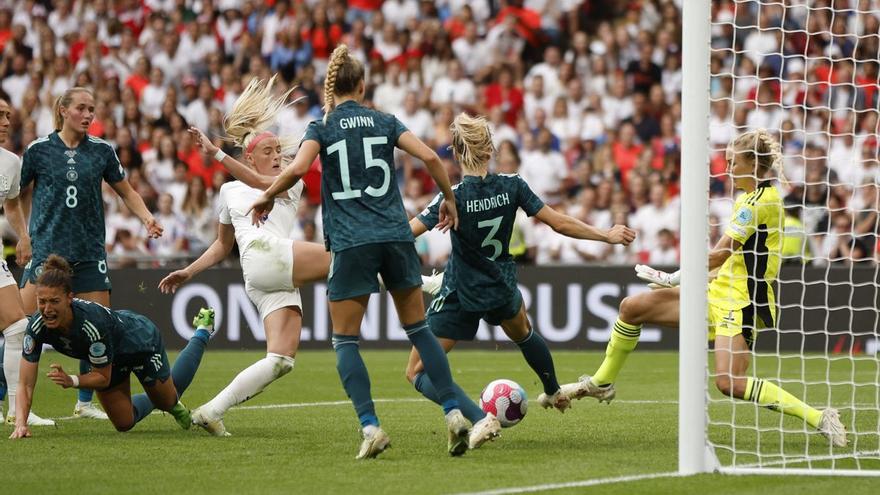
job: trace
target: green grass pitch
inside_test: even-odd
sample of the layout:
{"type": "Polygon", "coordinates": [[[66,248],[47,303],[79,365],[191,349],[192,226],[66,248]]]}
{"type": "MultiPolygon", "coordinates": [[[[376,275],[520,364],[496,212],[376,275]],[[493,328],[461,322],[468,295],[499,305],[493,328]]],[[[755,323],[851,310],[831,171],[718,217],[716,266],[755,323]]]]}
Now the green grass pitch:
{"type": "MultiPolygon", "coordinates": [[[[331,351],[302,351],[293,372],[249,402],[228,412],[225,422],[233,437],[214,439],[198,428],[182,432],[168,415],[154,414],[125,435],[116,433],[109,423],[91,420],[60,420],[56,428],[34,428],[34,437],[23,441],[0,440],[0,486],[4,494],[38,493],[42,494],[273,493],[380,493],[433,494],[473,492],[671,472],[677,468],[677,357],[671,353],[634,353],[619,379],[617,400],[608,406],[585,398],[564,414],[540,409],[533,400],[524,422],[504,431],[500,439],[457,459],[445,454],[445,425],[439,408],[420,397],[404,379],[405,351],[364,351],[364,357],[370,371],[378,415],[392,439],[392,448],[374,461],[354,461],[359,442],[357,419],[340,385],[331,351]]],[[[877,493],[877,478],[701,475],[561,488],[552,493],[673,493],[746,494],[877,493]]],[[[524,386],[532,400],[541,391],[540,384],[517,351],[460,351],[450,354],[455,380],[474,397],[493,378],[511,378],[524,386]]],[[[209,351],[183,402],[193,408],[208,400],[242,369],[264,353],[209,351]]],[[[735,430],[738,447],[769,453],[779,452],[779,414],[745,405],[735,407],[744,426],[735,430]],[[753,433],[755,423],[760,426],[761,434],[753,433]]],[[[63,391],[41,376],[36,393],[36,413],[50,417],[70,416],[76,395],[63,391]]],[[[595,368],[602,356],[598,352],[555,352],[554,356],[561,381],[570,381],[595,368]]],[[[785,443],[786,455],[829,453],[826,442],[814,435],[791,433],[785,443]]],[[[863,431],[858,450],[877,450],[878,415],[867,407],[857,413],[856,427],[863,431]]],[[[830,393],[833,400],[855,396],[857,403],[877,404],[877,385],[834,392],[815,385],[808,390],[818,400],[830,393]]],[[[867,361],[856,366],[856,376],[871,380],[878,364],[867,361]]],[[[766,362],[767,369],[800,372],[800,363],[766,362]]],[[[61,362],[68,370],[75,369],[73,361],[48,352],[41,363],[61,362]]],[[[732,405],[722,403],[711,406],[713,420],[730,414],[732,405]]],[[[709,430],[713,438],[729,441],[731,429],[714,426],[709,430]]],[[[827,368],[835,379],[847,379],[851,368],[847,366],[827,368]]],[[[807,377],[823,378],[827,365],[817,362],[807,377]]],[[[788,418],[780,424],[792,431],[801,427],[788,418]]],[[[880,461],[867,461],[861,468],[880,469],[880,461]]],[[[849,427],[851,411],[841,411],[849,427]]]]}

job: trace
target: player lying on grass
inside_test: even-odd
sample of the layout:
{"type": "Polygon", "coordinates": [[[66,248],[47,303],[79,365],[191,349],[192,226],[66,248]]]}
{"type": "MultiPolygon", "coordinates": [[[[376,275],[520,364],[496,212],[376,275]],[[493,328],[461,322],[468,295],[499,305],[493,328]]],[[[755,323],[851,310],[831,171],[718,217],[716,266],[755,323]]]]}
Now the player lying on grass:
{"type": "MultiPolygon", "coordinates": [[[[4,349],[0,349],[0,405],[8,390],[8,414],[6,418],[7,424],[15,424],[15,403],[18,380],[18,368],[24,335],[27,325],[23,305],[17,285],[4,259],[0,258],[0,331],[4,338],[4,349]]],[[[3,203],[6,217],[19,239],[16,248],[16,260],[19,265],[26,263],[29,257],[30,243],[19,196],[20,184],[21,161],[17,156],[4,148],[0,148],[0,199],[3,203]]],[[[7,141],[12,109],[6,100],[0,98],[0,144],[7,141]]],[[[54,421],[42,418],[32,413],[28,417],[28,425],[54,426],[54,421]]],[[[0,421],[4,416],[0,406],[0,421]]],[[[2,251],[2,240],[0,240],[0,251],[2,251]]]]}
{"type": "Polygon", "coordinates": [[[338,45],[331,56],[324,85],[325,115],[323,121],[310,122],[295,159],[255,203],[253,217],[257,223],[272,210],[275,195],[289,188],[301,178],[320,154],[323,171],[321,179],[325,242],[333,260],[328,282],[328,294],[338,372],[346,393],[350,397],[362,427],[363,440],[357,458],[374,458],[386,449],[391,441],[380,425],[371,396],[368,372],[359,352],[360,328],[371,293],[380,291],[377,276],[381,276],[393,299],[403,327],[411,343],[420,351],[428,373],[437,389],[446,419],[448,434],[448,452],[452,455],[463,455],[468,449],[469,424],[459,409],[447,358],[425,321],[421,267],[398,188],[393,180],[394,149],[399,148],[425,163],[428,170],[446,196],[444,212],[453,226],[457,226],[457,214],[448,176],[435,152],[404,127],[396,117],[362,106],[365,90],[364,65],[350,54],[346,45],[338,45]]]}
{"type": "Polygon", "coordinates": [[[275,206],[263,225],[255,226],[247,213],[251,205],[283,169],[282,157],[299,143],[280,138],[266,130],[274,123],[278,113],[285,105],[289,92],[273,97],[274,76],[268,83],[254,79],[237,100],[225,120],[225,131],[234,143],[243,149],[244,164],[224,153],[198,129],[190,129],[202,150],[218,159],[239,181],[223,184],[219,194],[220,219],[217,239],[200,258],[185,268],[171,273],[160,282],[159,287],[165,293],[172,292],[198,274],[226,258],[237,241],[239,246],[242,269],[248,295],[257,307],[263,321],[267,344],[267,355],[237,375],[230,384],[209,402],[193,411],[193,422],[216,436],[228,436],[222,417],[228,409],[257,395],[273,381],[292,371],[299,343],[302,324],[302,308],[299,287],[314,281],[326,279],[330,269],[330,255],[321,244],[292,240],[303,189],[302,181],[275,198],[275,206]]]}
{"type": "MultiPolygon", "coordinates": [[[[757,130],[740,135],[731,142],[727,150],[728,171],[736,188],[746,192],[737,199],[727,230],[709,254],[709,271],[718,270],[708,292],[709,338],[715,340],[715,385],[720,392],[731,397],[751,401],[775,411],[800,418],[823,434],[835,446],[841,447],[847,444],[846,433],[836,409],[816,410],[772,382],[746,376],[758,329],[774,327],[776,319],[776,306],[773,285],[779,270],[784,215],[783,202],[773,182],[773,172],[781,173],[781,147],[767,131],[757,130]]],[[[642,326],[646,324],[677,327],[679,323],[679,273],[668,274],[640,265],[635,268],[639,277],[660,288],[624,299],[601,365],[592,376],[583,375],[578,383],[564,385],[563,389],[575,398],[590,396],[609,403],[615,396],[614,382],[628,355],[636,347],[642,326]]]]}
{"type": "Polygon", "coordinates": [[[64,259],[56,255],[50,255],[43,264],[43,270],[36,282],[38,312],[30,318],[24,340],[20,369],[19,393],[15,428],[10,438],[22,438],[32,436],[26,421],[31,407],[43,344],[50,344],[60,353],[73,358],[90,361],[91,371],[77,375],[68,375],[59,364],[52,364],[48,377],[61,387],[94,390],[114,427],[119,431],[127,431],[156,408],[170,413],[182,428],[187,429],[192,423],[190,411],[178,400],[193,379],[213,330],[213,310],[202,310],[193,322],[197,328],[189,343],[180,353],[171,369],[160,332],[150,320],[139,314],[124,310],[111,310],[97,303],[73,298],[72,269],[64,259]],[[133,371],[147,393],[131,396],[130,375],[133,371]]]}
{"type": "MultiPolygon", "coordinates": [[[[474,118],[462,113],[452,123],[452,150],[463,171],[462,182],[453,188],[459,213],[459,229],[451,231],[452,253],[447,264],[440,291],[430,304],[427,315],[428,325],[446,352],[451,351],[457,342],[474,340],[481,318],[493,325],[501,325],[506,334],[520,349],[526,361],[542,381],[544,392],[538,399],[542,406],[566,410],[571,401],[560,389],[550,351],[542,337],[532,330],[518,289],[516,264],[509,253],[509,241],[519,207],[564,236],[627,245],[635,239],[635,232],[621,224],[603,231],[546,206],[519,175],[490,174],[486,171],[494,149],[487,121],[481,117],[474,118]]],[[[466,417],[474,423],[469,446],[474,449],[499,433],[500,425],[496,418],[482,411],[459,387],[455,386],[456,395],[466,417]]],[[[407,379],[428,399],[439,402],[432,380],[424,373],[418,350],[413,347],[406,372],[407,379]]],[[[409,222],[413,233],[417,237],[439,224],[439,206],[444,197],[441,192],[420,215],[409,222]]]]}

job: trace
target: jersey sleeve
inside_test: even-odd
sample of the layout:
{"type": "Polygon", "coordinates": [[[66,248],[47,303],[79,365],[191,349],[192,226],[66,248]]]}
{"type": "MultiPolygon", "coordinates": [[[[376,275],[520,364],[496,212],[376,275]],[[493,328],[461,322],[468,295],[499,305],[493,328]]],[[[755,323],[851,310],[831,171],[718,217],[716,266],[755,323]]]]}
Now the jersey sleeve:
{"type": "Polygon", "coordinates": [[[311,121],[308,125],[304,134],[300,142],[300,147],[303,142],[310,140],[315,141],[319,143],[321,142],[319,128],[319,121],[311,121]]]}
{"type": "Polygon", "coordinates": [[[724,234],[742,244],[743,244],[755,233],[757,225],[757,215],[758,211],[757,207],[748,200],[739,203],[736,208],[724,234]]]}
{"type": "Polygon", "coordinates": [[[22,158],[22,163],[20,175],[20,187],[27,187],[35,179],[36,171],[36,166],[35,153],[31,148],[33,147],[28,147],[25,151],[22,158]]]}
{"type": "Polygon", "coordinates": [[[519,201],[518,206],[524,210],[529,217],[534,216],[544,207],[544,203],[530,188],[526,182],[518,174],[516,177],[518,192],[517,196],[519,201]]]}
{"type": "Polygon", "coordinates": [[[401,135],[408,131],[408,129],[396,116],[392,116],[393,120],[393,132],[392,136],[394,145],[396,146],[401,135]]]}
{"type": "Polygon", "coordinates": [[[103,173],[103,177],[105,181],[111,184],[119,182],[125,178],[125,171],[114,149],[108,145],[108,149],[105,156],[105,164],[103,173]]]}
{"type": "Polygon", "coordinates": [[[219,222],[225,225],[229,225],[232,224],[232,220],[228,204],[226,200],[226,188],[221,187],[219,194],[218,209],[218,217],[219,222]]]}
{"type": "Polygon", "coordinates": [[[38,318],[32,318],[28,323],[22,345],[22,358],[31,363],[38,363],[40,359],[43,345],[43,343],[34,329],[35,325],[35,321],[43,321],[38,318]]]}
{"type": "Polygon", "coordinates": [[[18,197],[20,193],[21,167],[21,163],[17,156],[10,159],[15,160],[16,167],[14,167],[14,171],[10,188],[7,194],[7,199],[14,199],[18,197]]]}
{"type": "Polygon", "coordinates": [[[102,368],[112,364],[115,350],[111,338],[111,327],[117,324],[116,318],[110,314],[108,309],[108,314],[98,318],[85,320],[83,324],[83,329],[90,339],[88,351],[88,359],[93,368],[102,368]]]}
{"type": "Polygon", "coordinates": [[[418,216],[418,219],[431,231],[439,222],[439,210],[441,202],[443,199],[443,194],[440,192],[418,216]]]}

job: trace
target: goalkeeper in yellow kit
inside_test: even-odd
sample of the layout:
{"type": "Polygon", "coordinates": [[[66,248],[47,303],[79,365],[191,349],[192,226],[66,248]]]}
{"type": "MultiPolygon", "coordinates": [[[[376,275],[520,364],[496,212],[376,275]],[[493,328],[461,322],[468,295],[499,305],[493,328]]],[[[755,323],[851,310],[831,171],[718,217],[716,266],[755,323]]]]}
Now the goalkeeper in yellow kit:
{"type": "MultiPolygon", "coordinates": [[[[830,408],[820,411],[806,404],[774,383],[746,376],[757,330],[775,326],[776,307],[773,285],[779,270],[784,218],[783,203],[778,191],[772,184],[774,171],[780,171],[782,158],[780,144],[764,129],[742,134],[731,142],[727,150],[728,171],[737,188],[746,192],[736,200],[733,217],[723,236],[709,254],[709,271],[718,271],[708,290],[709,338],[715,340],[715,383],[719,391],[728,396],[754,402],[769,409],[800,418],[824,435],[835,447],[847,446],[846,432],[835,409],[830,408]]],[[[650,282],[654,290],[624,299],[601,365],[593,376],[582,376],[579,382],[562,386],[562,392],[572,398],[593,397],[609,403],[615,396],[614,382],[628,355],[636,346],[643,324],[679,326],[679,272],[670,274],[637,264],[638,277],[650,282]]]]}

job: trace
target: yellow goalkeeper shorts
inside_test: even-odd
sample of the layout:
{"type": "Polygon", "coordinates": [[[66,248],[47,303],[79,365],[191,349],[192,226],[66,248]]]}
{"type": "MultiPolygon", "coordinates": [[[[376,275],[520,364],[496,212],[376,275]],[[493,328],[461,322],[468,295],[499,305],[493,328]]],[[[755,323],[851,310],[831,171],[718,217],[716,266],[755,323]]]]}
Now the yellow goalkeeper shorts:
{"type": "Polygon", "coordinates": [[[729,309],[710,304],[708,308],[709,330],[709,340],[714,341],[716,335],[731,337],[742,334],[749,348],[753,349],[758,330],[773,327],[775,312],[766,307],[757,310],[753,304],[740,309],[729,309]]]}

